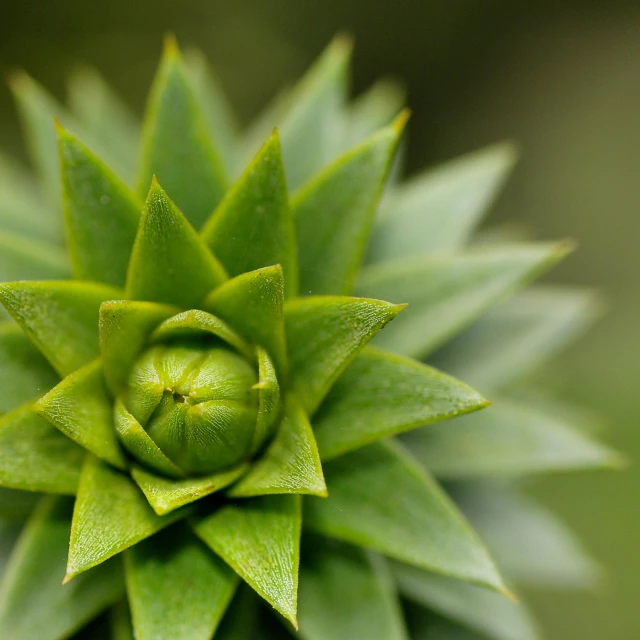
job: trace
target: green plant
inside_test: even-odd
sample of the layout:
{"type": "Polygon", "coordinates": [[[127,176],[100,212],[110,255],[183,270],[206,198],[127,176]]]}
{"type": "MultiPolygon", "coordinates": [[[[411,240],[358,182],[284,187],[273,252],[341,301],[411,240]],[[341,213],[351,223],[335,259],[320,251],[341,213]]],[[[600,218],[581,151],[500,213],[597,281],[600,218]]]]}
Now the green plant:
{"type": "Polygon", "coordinates": [[[524,382],[530,372],[581,331],[595,310],[590,292],[542,287],[505,299],[565,255],[569,245],[510,241],[503,231],[483,234],[464,247],[515,161],[512,145],[496,145],[398,184],[397,146],[407,118],[398,87],[379,83],[353,103],[347,102],[349,44],[338,38],[302,80],[243,134],[199,55],[181,56],[172,40],[168,40],[147,108],[138,152],[138,125],[98,76],[86,69],[71,79],[69,114],[25,74],[11,80],[40,184],[4,160],[0,177],[0,299],[9,313],[0,327],[0,477],[6,569],[0,593],[0,636],[16,640],[79,637],[237,639],[286,637],[299,622],[299,637],[311,640],[459,637],[532,638],[537,631],[523,606],[513,603],[513,588],[522,583],[574,588],[596,580],[596,569],[577,543],[552,516],[520,495],[515,479],[521,475],[610,466],[617,456],[576,426],[583,413],[524,382]],[[462,382],[420,362],[425,359],[483,389],[495,406],[451,422],[446,420],[487,407],[485,398],[462,382]],[[463,513],[479,531],[500,564],[504,577],[463,513]],[[446,482],[450,498],[429,473],[446,482]]]}

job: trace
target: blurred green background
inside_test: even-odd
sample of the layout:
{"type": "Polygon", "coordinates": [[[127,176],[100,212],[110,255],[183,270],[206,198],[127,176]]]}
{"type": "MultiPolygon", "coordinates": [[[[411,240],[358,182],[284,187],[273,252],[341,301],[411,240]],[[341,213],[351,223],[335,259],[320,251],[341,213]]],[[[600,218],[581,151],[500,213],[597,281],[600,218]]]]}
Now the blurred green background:
{"type": "MultiPolygon", "coordinates": [[[[354,91],[360,91],[380,75],[393,75],[405,81],[413,114],[410,126],[409,169],[415,169],[500,139],[515,138],[523,150],[522,160],[489,222],[507,220],[534,228],[541,239],[571,237],[578,240],[580,249],[551,275],[552,280],[595,286],[602,291],[609,305],[609,315],[559,362],[559,377],[567,395],[605,414],[610,425],[608,441],[634,459],[640,458],[640,393],[636,389],[640,380],[640,152],[640,2],[601,1],[516,3],[505,0],[368,0],[312,2],[308,0],[236,0],[232,3],[183,0],[85,2],[80,0],[48,2],[0,0],[0,72],[22,66],[61,98],[64,78],[77,61],[95,64],[140,113],[166,30],[174,31],[182,44],[195,44],[209,55],[243,120],[248,120],[282,84],[293,81],[339,29],[356,36],[354,91]]],[[[531,593],[532,603],[550,640],[635,640],[640,637],[640,554],[635,550],[640,528],[640,469],[634,464],[625,472],[547,478],[530,488],[580,533],[589,548],[609,570],[608,582],[597,594],[531,593]]],[[[20,136],[9,92],[3,86],[0,90],[0,147],[22,155],[20,136]]]]}

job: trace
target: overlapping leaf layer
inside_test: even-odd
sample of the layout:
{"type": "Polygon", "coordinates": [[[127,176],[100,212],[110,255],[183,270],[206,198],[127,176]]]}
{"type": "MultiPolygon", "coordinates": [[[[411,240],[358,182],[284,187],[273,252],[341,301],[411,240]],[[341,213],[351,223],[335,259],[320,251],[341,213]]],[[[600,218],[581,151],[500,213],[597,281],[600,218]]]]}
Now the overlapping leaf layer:
{"type": "Polygon", "coordinates": [[[277,100],[246,132],[239,129],[214,78],[199,54],[182,55],[168,39],[141,128],[96,72],[84,71],[70,80],[70,113],[23,73],[12,82],[37,178],[0,160],[0,300],[5,310],[0,325],[0,528],[3,577],[0,589],[0,638],[55,640],[77,632],[103,611],[107,636],[144,640],[277,638],[296,627],[304,640],[405,640],[436,624],[442,637],[467,632],[501,640],[537,637],[531,618],[512,598],[519,583],[579,587],[598,579],[595,565],[555,518],[516,493],[514,475],[615,465],[619,458],[580,429],[580,413],[515,384],[581,330],[595,311],[584,291],[539,289],[510,296],[565,255],[568,243],[502,244],[498,233],[466,249],[475,227],[507,177],[516,155],[511,145],[496,146],[418,175],[405,184],[397,183],[398,144],[407,120],[398,86],[380,82],[353,103],[347,101],[350,44],[342,38],[331,44],[297,86],[277,100]],[[492,408],[484,396],[450,374],[469,381],[496,403],[492,408]],[[454,482],[445,492],[436,478],[454,482]]]}

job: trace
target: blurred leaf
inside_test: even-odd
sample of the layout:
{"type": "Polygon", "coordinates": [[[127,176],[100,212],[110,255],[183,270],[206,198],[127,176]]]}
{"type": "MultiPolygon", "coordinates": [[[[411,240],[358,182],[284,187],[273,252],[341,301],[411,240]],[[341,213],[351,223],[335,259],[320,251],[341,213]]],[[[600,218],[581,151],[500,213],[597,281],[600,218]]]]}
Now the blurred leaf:
{"type": "Polygon", "coordinates": [[[423,568],[502,591],[505,589],[496,567],[478,537],[435,481],[396,443],[387,442],[374,444],[329,462],[324,467],[330,498],[326,500],[310,498],[305,501],[305,526],[318,533],[377,550],[386,555],[423,568]]]}
{"type": "Polygon", "coordinates": [[[542,243],[477,250],[457,255],[424,258],[370,267],[364,270],[357,289],[360,295],[408,303],[411,308],[379,337],[376,344],[391,351],[418,358],[424,357],[462,329],[476,320],[492,306],[548,269],[567,254],[570,247],[567,243],[551,244],[542,243]]]}
{"type": "Polygon", "coordinates": [[[183,508],[166,516],[160,517],[155,514],[140,490],[130,478],[91,455],[87,455],[83,469],[74,508],[65,583],[82,573],[141,541],[188,514],[183,508]]]}
{"type": "Polygon", "coordinates": [[[144,300],[177,305],[182,308],[196,307],[212,289],[227,279],[224,270],[183,215],[176,207],[154,178],[144,207],[138,232],[131,256],[127,277],[127,297],[136,300],[144,300]]]}
{"type": "Polygon", "coordinates": [[[383,559],[358,548],[329,542],[317,537],[305,539],[310,549],[300,567],[300,637],[306,640],[409,640],[392,577],[383,559]]]}
{"type": "Polygon", "coordinates": [[[290,397],[285,407],[285,414],[273,441],[259,459],[253,464],[248,472],[228,493],[231,497],[248,497],[269,494],[306,494],[326,497],[327,493],[317,446],[308,418],[298,403],[290,397]]]}
{"type": "Polygon", "coordinates": [[[281,396],[280,387],[274,365],[268,353],[260,347],[256,347],[256,351],[259,371],[259,382],[257,386],[259,403],[257,424],[254,434],[251,453],[255,454],[273,434],[277,427],[281,412],[281,396]]]}
{"type": "MultiPolygon", "coordinates": [[[[28,518],[39,501],[41,496],[34,492],[4,488],[0,488],[0,510],[2,522],[6,524],[21,524],[28,518]]],[[[0,568],[0,575],[2,570],[0,568]]]]}
{"type": "Polygon", "coordinates": [[[403,305],[394,305],[378,300],[339,297],[317,296],[290,301],[285,304],[285,326],[290,368],[290,387],[300,400],[308,416],[313,414],[335,381],[366,343],[403,309],[403,305]]]}
{"type": "MultiPolygon", "coordinates": [[[[4,574],[12,551],[22,529],[21,525],[8,518],[4,517],[4,512],[0,520],[0,582],[4,574]]],[[[26,492],[15,492],[33,496],[36,500],[40,497],[36,494],[26,494],[26,492]]],[[[12,491],[7,489],[0,489],[0,496],[3,496],[5,491],[12,491]]],[[[3,502],[2,497],[0,497],[0,502],[3,502]]]]}
{"type": "Polygon", "coordinates": [[[98,333],[97,329],[100,304],[105,300],[123,298],[120,290],[95,283],[78,281],[44,281],[42,282],[17,282],[0,284],[0,300],[36,346],[61,376],[65,376],[87,363],[99,355],[98,333]]]}
{"type": "Polygon", "coordinates": [[[291,199],[299,254],[300,290],[303,295],[314,294],[348,294],[352,291],[368,240],[375,212],[399,138],[409,115],[403,112],[391,125],[377,132],[361,144],[343,155],[304,185],[291,199]]]}
{"type": "Polygon", "coordinates": [[[212,637],[231,599],[239,581],[235,573],[205,547],[185,525],[181,523],[139,543],[125,553],[127,588],[137,640],[176,640],[182,638],[192,640],[208,640],[212,637]]]}
{"type": "Polygon", "coordinates": [[[47,279],[54,279],[68,278],[70,274],[68,259],[62,250],[57,246],[46,241],[35,239],[5,231],[0,231],[0,281],[47,279]]]}
{"type": "Polygon", "coordinates": [[[380,439],[405,431],[483,408],[487,405],[487,401],[465,384],[434,369],[410,359],[397,356],[367,346],[353,361],[335,383],[320,408],[313,421],[314,430],[323,461],[327,460],[380,439]]]}
{"type": "Polygon", "coordinates": [[[111,632],[111,640],[134,640],[130,609],[126,600],[122,600],[113,607],[111,609],[109,613],[109,624],[111,632]]]}
{"type": "Polygon", "coordinates": [[[406,434],[403,438],[409,448],[433,473],[442,478],[453,479],[475,478],[480,476],[511,476],[583,469],[597,469],[614,467],[620,464],[621,460],[619,455],[562,420],[535,408],[506,399],[493,397],[495,405],[475,415],[458,418],[454,424],[438,425],[406,434]]]}
{"type": "Polygon", "coordinates": [[[533,621],[522,604],[517,604],[500,594],[450,578],[426,572],[411,566],[394,563],[392,569],[400,590],[404,596],[440,613],[487,637],[497,640],[536,640],[538,635],[533,621]]]}
{"type": "Polygon", "coordinates": [[[0,485],[22,490],[75,495],[78,484],[84,451],[74,443],[55,429],[45,420],[34,413],[28,404],[13,411],[0,419],[0,485]]]}
{"type": "Polygon", "coordinates": [[[68,437],[98,457],[120,468],[126,468],[126,461],[117,439],[114,425],[112,401],[106,388],[101,361],[97,360],[79,369],[65,378],[34,405],[33,410],[47,420],[68,437]]]}
{"type": "Polygon", "coordinates": [[[280,264],[285,274],[285,289],[289,297],[296,294],[298,285],[297,254],[294,224],[290,206],[278,135],[275,131],[269,138],[209,219],[201,232],[201,236],[231,275],[235,276],[264,267],[280,264]]]}
{"type": "Polygon", "coordinates": [[[412,640],[488,640],[486,635],[477,633],[459,625],[439,615],[432,610],[428,610],[423,607],[406,600],[403,603],[407,623],[410,630],[412,640]]]}
{"type": "Polygon", "coordinates": [[[63,206],[66,224],[67,242],[75,278],[97,281],[121,287],[125,284],[128,263],[139,223],[142,205],[137,199],[106,165],[74,136],[58,125],[58,134],[63,190],[63,206]]]}
{"type": "Polygon", "coordinates": [[[221,200],[227,188],[227,181],[219,150],[215,148],[203,110],[196,94],[192,88],[175,42],[172,38],[167,38],[164,53],[151,92],[143,124],[142,153],[138,186],[140,196],[147,194],[153,174],[164,184],[169,196],[185,214],[187,218],[195,228],[199,229],[221,200]]]}
{"type": "Polygon", "coordinates": [[[479,220],[486,212],[509,175],[517,157],[517,152],[512,143],[504,143],[489,147],[438,166],[414,177],[393,191],[385,201],[384,209],[374,230],[369,253],[370,262],[378,262],[436,253],[444,253],[460,249],[465,245],[479,220]]]}
{"type": "Polygon", "coordinates": [[[72,504],[69,498],[51,497],[43,498],[22,533],[10,559],[0,590],[0,637],[13,640],[55,640],[68,637],[87,622],[122,596],[124,588],[120,563],[112,561],[64,586],[60,584],[64,571],[69,539],[69,520],[72,504]]]}
{"type": "Polygon", "coordinates": [[[212,514],[198,521],[195,525],[196,534],[221,557],[260,595],[276,608],[279,612],[297,628],[296,618],[301,519],[301,497],[288,495],[252,498],[224,506],[212,514]]]}
{"type": "MultiPolygon", "coordinates": [[[[216,633],[215,640],[255,640],[255,631],[257,627],[260,601],[259,596],[245,583],[241,583],[216,633]]],[[[264,628],[264,618],[260,618],[260,626],[264,628]]]]}

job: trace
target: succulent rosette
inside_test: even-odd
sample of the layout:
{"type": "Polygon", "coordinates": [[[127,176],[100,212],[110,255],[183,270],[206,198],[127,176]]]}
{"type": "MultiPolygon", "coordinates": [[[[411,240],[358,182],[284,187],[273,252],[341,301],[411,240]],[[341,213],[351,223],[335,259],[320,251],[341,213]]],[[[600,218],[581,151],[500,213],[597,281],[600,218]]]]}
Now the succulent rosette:
{"type": "Polygon", "coordinates": [[[300,637],[311,640],[401,640],[435,625],[446,638],[457,623],[495,638],[533,638],[534,626],[524,609],[508,599],[517,583],[583,584],[593,580],[594,565],[556,520],[520,496],[509,477],[610,464],[616,456],[574,426],[577,413],[547,396],[514,384],[579,330],[594,311],[590,295],[582,291],[540,289],[500,302],[567,253],[568,244],[505,243],[502,232],[487,234],[468,250],[464,245],[513,163],[513,147],[501,144],[398,185],[396,152],[407,118],[397,86],[382,82],[351,105],[345,99],[349,46],[338,38],[302,80],[242,135],[200,56],[183,57],[169,39],[152,89],[138,146],[138,126],[98,77],[87,70],[73,77],[70,115],[24,74],[12,80],[40,184],[8,167],[0,176],[1,301],[10,315],[0,327],[0,479],[3,510],[17,522],[2,530],[7,541],[17,537],[0,590],[0,636],[14,640],[67,638],[104,611],[110,612],[80,634],[139,640],[278,637],[299,626],[300,637]],[[485,408],[488,400],[465,383],[424,363],[425,358],[488,392],[497,406],[451,424],[442,421],[485,408]],[[460,507],[482,533],[503,566],[510,587],[460,507]],[[407,621],[400,608],[399,593],[414,604],[407,621]],[[551,558],[533,558],[541,539],[551,558]],[[450,498],[430,473],[448,482],[450,498]]]}

